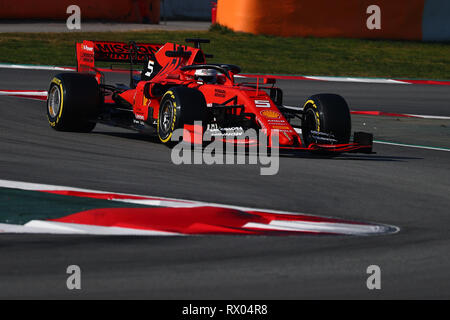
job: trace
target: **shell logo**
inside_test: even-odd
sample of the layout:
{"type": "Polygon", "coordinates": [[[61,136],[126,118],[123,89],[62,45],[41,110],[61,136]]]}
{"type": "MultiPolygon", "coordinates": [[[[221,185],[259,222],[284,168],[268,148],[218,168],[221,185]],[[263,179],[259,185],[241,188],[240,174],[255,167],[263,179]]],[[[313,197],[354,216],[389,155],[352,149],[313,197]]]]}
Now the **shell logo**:
{"type": "Polygon", "coordinates": [[[265,118],[272,119],[278,119],[282,116],[281,115],[279,112],[271,110],[264,110],[259,113],[265,117],[265,118]]]}

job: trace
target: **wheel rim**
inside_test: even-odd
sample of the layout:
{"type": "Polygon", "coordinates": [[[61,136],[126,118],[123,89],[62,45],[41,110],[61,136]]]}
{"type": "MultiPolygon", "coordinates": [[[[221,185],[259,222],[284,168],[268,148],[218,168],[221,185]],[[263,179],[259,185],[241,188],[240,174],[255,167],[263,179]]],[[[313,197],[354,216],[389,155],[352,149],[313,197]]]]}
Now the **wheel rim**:
{"type": "Polygon", "coordinates": [[[304,139],[305,139],[307,144],[309,144],[311,140],[311,131],[315,131],[317,126],[316,117],[313,110],[312,109],[308,109],[304,115],[304,119],[302,125],[302,131],[304,135],[304,139]]]}
{"type": "Polygon", "coordinates": [[[163,132],[166,136],[170,131],[170,127],[173,121],[173,105],[171,101],[167,101],[163,106],[161,117],[160,126],[162,134],[163,132]]]}
{"type": "Polygon", "coordinates": [[[53,86],[51,90],[50,91],[48,101],[48,110],[51,117],[54,118],[59,114],[60,110],[61,94],[59,89],[57,86],[53,86]]]}

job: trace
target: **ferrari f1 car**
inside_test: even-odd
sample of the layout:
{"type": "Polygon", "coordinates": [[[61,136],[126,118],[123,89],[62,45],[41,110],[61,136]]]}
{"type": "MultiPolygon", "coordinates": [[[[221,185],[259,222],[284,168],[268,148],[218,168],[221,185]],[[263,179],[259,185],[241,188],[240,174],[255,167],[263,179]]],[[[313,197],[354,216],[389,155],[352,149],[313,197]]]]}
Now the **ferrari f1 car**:
{"type": "MultiPolygon", "coordinates": [[[[295,108],[283,106],[283,91],[275,85],[275,79],[266,78],[252,82],[234,80],[241,70],[237,65],[205,62],[210,56],[202,51],[201,44],[210,42],[204,39],[186,39],[192,46],[169,43],[163,44],[107,42],[101,41],[85,41],[76,44],[77,72],[62,73],[55,76],[49,87],[47,103],[47,113],[50,126],[56,130],[84,132],[90,132],[99,123],[128,128],[157,135],[162,143],[169,144],[175,130],[181,128],[194,133],[197,129],[196,124],[201,123],[202,132],[213,130],[216,136],[225,135],[232,129],[238,141],[240,132],[250,129],[261,131],[269,137],[274,133],[278,135],[279,148],[333,153],[350,152],[372,153],[372,134],[356,132],[351,140],[351,120],[348,105],[341,96],[333,94],[319,94],[311,96],[302,106],[295,108]],[[94,64],[98,61],[129,64],[130,84],[106,85],[103,70],[94,64]],[[299,123],[295,127],[293,121],[299,123]]],[[[268,138],[268,147],[274,147],[268,138]]]]}

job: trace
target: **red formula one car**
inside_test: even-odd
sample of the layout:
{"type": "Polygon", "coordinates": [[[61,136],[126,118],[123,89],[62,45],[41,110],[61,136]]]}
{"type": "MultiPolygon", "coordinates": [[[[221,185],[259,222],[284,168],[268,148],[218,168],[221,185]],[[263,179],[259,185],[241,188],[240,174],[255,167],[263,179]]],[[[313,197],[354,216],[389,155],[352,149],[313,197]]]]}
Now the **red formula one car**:
{"type": "MultiPolygon", "coordinates": [[[[283,106],[283,94],[281,89],[274,86],[276,80],[267,78],[263,81],[249,82],[235,81],[235,77],[241,70],[238,66],[229,64],[206,63],[207,56],[199,45],[210,41],[203,39],[185,39],[189,43],[193,43],[192,47],[172,43],[160,44],[87,41],[76,44],[77,60],[77,73],[59,73],[51,82],[48,94],[47,111],[50,126],[57,130],[89,132],[99,123],[123,127],[156,134],[162,143],[170,143],[174,130],[182,128],[190,132],[197,132],[196,124],[201,121],[201,131],[213,132],[215,137],[233,135],[237,139],[249,128],[270,136],[274,133],[278,134],[279,148],[312,151],[323,151],[328,153],[353,152],[372,153],[372,134],[357,132],[351,142],[351,120],[348,105],[341,96],[333,94],[319,94],[308,98],[302,109],[283,106]],[[130,82],[129,86],[121,84],[114,86],[106,84],[102,70],[94,65],[97,60],[115,63],[129,63],[130,82]],[[137,65],[141,66],[139,74],[133,69],[137,65]],[[295,121],[300,124],[296,127],[292,125],[295,121]]],[[[268,147],[273,147],[272,142],[268,138],[268,147]]]]}

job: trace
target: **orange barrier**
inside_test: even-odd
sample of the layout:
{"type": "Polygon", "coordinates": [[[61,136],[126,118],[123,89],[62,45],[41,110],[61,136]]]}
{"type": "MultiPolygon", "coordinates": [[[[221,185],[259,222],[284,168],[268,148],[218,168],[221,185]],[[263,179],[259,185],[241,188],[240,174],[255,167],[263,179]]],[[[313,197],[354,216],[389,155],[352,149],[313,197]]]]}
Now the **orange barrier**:
{"type": "Polygon", "coordinates": [[[57,1],[51,0],[0,0],[0,19],[66,19],[70,16],[65,12],[70,5],[78,5],[81,10],[81,19],[97,19],[127,22],[143,22],[159,23],[160,13],[160,0],[101,0],[97,1],[89,0],[61,0],[57,1]]]}
{"type": "Polygon", "coordinates": [[[371,38],[422,40],[422,16],[425,0],[347,0],[343,1],[327,0],[218,0],[217,17],[217,23],[237,31],[259,34],[268,34],[286,36],[298,36],[371,38]],[[369,30],[366,23],[370,15],[366,12],[368,7],[375,4],[381,8],[381,30],[369,30]]]}

